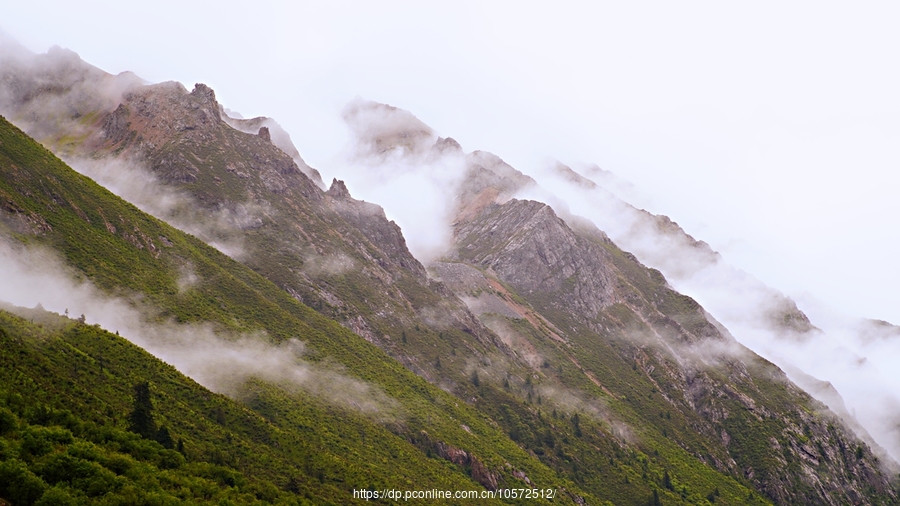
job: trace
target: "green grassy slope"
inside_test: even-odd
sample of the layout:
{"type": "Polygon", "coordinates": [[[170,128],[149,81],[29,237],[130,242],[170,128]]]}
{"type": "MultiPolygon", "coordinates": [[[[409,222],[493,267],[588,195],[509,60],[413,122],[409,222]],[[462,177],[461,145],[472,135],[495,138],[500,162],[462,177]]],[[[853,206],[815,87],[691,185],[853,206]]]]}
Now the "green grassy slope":
{"type": "Polygon", "coordinates": [[[1,474],[10,481],[0,488],[0,496],[19,504],[31,504],[26,496],[37,499],[42,491],[48,494],[41,504],[54,504],[54,494],[70,496],[80,502],[96,501],[103,504],[171,503],[176,499],[215,504],[224,499],[247,504],[259,499],[290,504],[307,497],[339,504],[346,500],[346,493],[329,483],[317,483],[314,487],[300,474],[285,481],[275,469],[292,467],[290,456],[276,447],[296,448],[294,458],[309,451],[300,437],[282,431],[248,409],[193,382],[124,339],[96,328],[45,311],[13,309],[28,320],[2,310],[0,314],[0,416],[3,420],[1,474]],[[177,451],[127,431],[127,417],[134,407],[133,386],[144,381],[151,381],[155,421],[175,435],[177,451]],[[61,491],[47,491],[55,486],[61,491]]]}

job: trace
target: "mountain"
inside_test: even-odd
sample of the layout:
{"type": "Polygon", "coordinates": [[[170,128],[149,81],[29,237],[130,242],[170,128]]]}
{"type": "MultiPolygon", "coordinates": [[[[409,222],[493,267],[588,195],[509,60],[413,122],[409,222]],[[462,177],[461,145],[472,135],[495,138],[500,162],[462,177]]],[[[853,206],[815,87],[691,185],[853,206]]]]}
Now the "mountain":
{"type": "MultiPolygon", "coordinates": [[[[479,480],[491,486],[540,484],[577,497],[591,497],[527,454],[473,408],[419,378],[365,340],[305,306],[257,274],[205,244],[145,214],[75,172],[4,120],[0,126],[0,155],[3,235],[20,258],[36,258],[48,247],[98,289],[97,317],[184,368],[191,360],[210,361],[212,369],[224,369],[209,382],[252,409],[254,423],[266,422],[267,429],[240,428],[252,442],[220,429],[204,433],[205,420],[226,422],[238,406],[195,386],[188,390],[177,385],[188,381],[182,376],[171,381],[172,368],[92,325],[74,327],[89,334],[70,344],[66,326],[48,337],[62,350],[53,367],[43,367],[40,343],[26,331],[7,332],[23,339],[26,352],[9,355],[7,372],[16,372],[21,379],[3,383],[10,392],[57,410],[70,410],[94,423],[124,430],[129,395],[136,382],[149,381],[160,389],[158,405],[174,439],[183,439],[187,448],[199,452],[198,461],[212,461],[255,478],[267,478],[283,491],[291,491],[299,480],[315,502],[347,503],[356,489],[428,483],[435,487],[462,490],[483,488],[479,480]],[[260,368],[225,356],[248,356],[265,361],[260,368]],[[307,349],[302,354],[285,347],[299,338],[307,349]],[[195,278],[186,286],[182,282],[187,265],[195,278]],[[121,371],[108,377],[105,372],[115,360],[121,371]],[[214,403],[203,401],[204,396],[219,399],[214,403]]],[[[25,434],[13,432],[14,447],[21,446],[25,434]]],[[[24,408],[17,416],[33,419],[24,408]]]]}
{"type": "MultiPolygon", "coordinates": [[[[312,171],[265,119],[243,120],[228,117],[211,89],[199,83],[190,92],[178,83],[146,85],[128,76],[110,76],[62,50],[59,55],[21,55],[2,65],[3,112],[51,149],[157,218],[150,217],[72,170],[6,122],[0,140],[4,236],[13,252],[38,247],[54,252],[68,271],[96,288],[96,298],[116,301],[117,319],[89,305],[88,319],[121,334],[229,399],[217,397],[231,409],[243,409],[299,443],[286,445],[248,436],[274,464],[268,467],[244,457],[216,461],[281,494],[295,494],[298,480],[312,500],[341,502],[363,487],[479,489],[538,486],[557,490],[563,501],[624,504],[748,504],[887,504],[896,502],[892,464],[845,427],[839,418],[788,380],[778,368],[737,343],[696,301],[673,290],[661,272],[646,267],[589,221],[517,195],[537,183],[488,152],[465,153],[454,140],[440,137],[409,113],[383,104],[356,102],[345,113],[361,140],[357,157],[425,165],[444,158],[459,162],[459,185],[453,196],[451,241],[444,256],[423,266],[411,253],[403,233],[377,205],[353,199],[342,180],[323,192],[312,171]],[[125,83],[108,92],[99,82],[125,83]]],[[[122,375],[117,393],[105,399],[89,381],[78,386],[114,407],[90,422],[125,429],[122,411],[136,382],[161,382],[163,364],[137,350],[122,362],[143,376],[122,375]]],[[[167,409],[186,401],[187,390],[173,389],[158,406],[174,437],[209,449],[193,459],[206,462],[239,443],[189,431],[191,415],[167,409]]],[[[70,390],[62,372],[41,377],[46,390],[70,390]]],[[[662,229],[677,229],[671,221],[653,218],[662,229]]],[[[43,464],[22,462],[37,477],[43,464]]],[[[21,374],[34,380],[41,374],[32,367],[21,374]]]]}

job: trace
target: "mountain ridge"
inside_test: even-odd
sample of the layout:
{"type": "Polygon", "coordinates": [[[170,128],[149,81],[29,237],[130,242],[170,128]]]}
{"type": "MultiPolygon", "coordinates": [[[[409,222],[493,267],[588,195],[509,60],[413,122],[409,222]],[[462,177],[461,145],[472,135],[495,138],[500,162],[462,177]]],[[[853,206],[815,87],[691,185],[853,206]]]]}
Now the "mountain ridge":
{"type": "MultiPolygon", "coordinates": [[[[125,162],[127,157],[147,162],[165,186],[188,193],[205,213],[254,205],[247,218],[225,232],[243,241],[244,253],[234,255],[260,276],[292,296],[268,294],[284,308],[300,302],[339,322],[445,392],[444,404],[456,399],[496,432],[494,441],[506,451],[525,455],[574,490],[617,503],[640,504],[655,496],[669,502],[713,502],[743,504],[759,492],[779,503],[811,501],[840,505],[842,492],[868,504],[894,500],[896,493],[869,449],[855,450],[853,434],[827,421],[830,413],[790,383],[777,368],[730,341],[698,303],[672,290],[661,272],[645,267],[595,226],[558,213],[545,204],[513,197],[536,182],[485,151],[463,154],[459,145],[414,122],[410,135],[403,129],[411,116],[384,105],[364,114],[388,113],[388,128],[374,128],[374,156],[425,159],[447,153],[463,159],[467,171],[456,202],[453,254],[427,269],[409,252],[401,230],[376,205],[355,200],[339,178],[325,191],[306,175],[291,156],[264,135],[241,132],[227,125],[212,89],[198,84],[191,93],[179,85],[157,85],[128,91],[114,109],[78,122],[89,131],[77,139],[47,142],[57,150],[125,162]],[[297,249],[297,242],[309,244],[314,250],[297,249]]],[[[483,486],[494,487],[518,475],[493,456],[436,440],[431,429],[421,433],[400,428],[397,435],[462,467],[483,486]]],[[[121,227],[81,203],[69,211],[102,227],[151,253],[166,254],[165,241],[121,227]]],[[[53,223],[15,192],[6,193],[6,209],[32,234],[53,233],[53,223]]],[[[369,349],[324,319],[304,312],[317,322],[318,328],[354,350],[369,349]]],[[[351,372],[374,375],[323,338],[316,342],[352,365],[351,372]]],[[[461,437],[479,425],[471,421],[454,430],[461,437]]],[[[252,408],[272,414],[273,404],[250,402],[252,408]]],[[[241,318],[254,322],[254,307],[246,307],[241,318]]],[[[392,371],[398,371],[387,358],[378,358],[392,371]]],[[[107,273],[107,286],[119,286],[107,273]]]]}

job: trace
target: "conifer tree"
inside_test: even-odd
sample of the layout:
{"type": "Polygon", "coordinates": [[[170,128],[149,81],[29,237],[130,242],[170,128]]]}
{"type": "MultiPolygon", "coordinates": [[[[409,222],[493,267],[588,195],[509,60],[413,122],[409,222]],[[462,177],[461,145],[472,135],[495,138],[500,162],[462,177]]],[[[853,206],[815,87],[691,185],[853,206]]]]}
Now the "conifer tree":
{"type": "Polygon", "coordinates": [[[158,434],[153,415],[153,408],[149,383],[147,381],[138,383],[134,386],[134,404],[133,409],[129,417],[129,430],[140,435],[145,438],[150,439],[155,439],[158,434]]]}
{"type": "Polygon", "coordinates": [[[163,426],[159,428],[154,439],[161,444],[164,448],[171,449],[175,449],[175,442],[172,437],[167,427],[163,426]]]}

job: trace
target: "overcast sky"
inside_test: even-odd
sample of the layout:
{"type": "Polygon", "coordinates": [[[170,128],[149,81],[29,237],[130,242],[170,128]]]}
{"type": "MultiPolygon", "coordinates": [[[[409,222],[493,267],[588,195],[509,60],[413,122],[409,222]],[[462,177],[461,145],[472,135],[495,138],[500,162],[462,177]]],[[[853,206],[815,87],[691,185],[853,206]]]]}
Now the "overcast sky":
{"type": "Polygon", "coordinates": [[[524,172],[537,170],[552,157],[569,164],[595,163],[634,183],[647,197],[647,209],[670,216],[696,237],[708,241],[731,262],[802,301],[810,295],[842,312],[900,323],[898,218],[900,178],[900,4],[888,2],[750,2],[583,2],[537,6],[521,2],[151,2],[54,2],[35,0],[4,6],[0,27],[34,51],[45,52],[52,44],[73,49],[87,61],[111,73],[131,70],[149,81],[205,82],[214,88],[221,104],[246,116],[268,115],[280,122],[291,134],[303,157],[330,181],[333,163],[348,141],[339,111],[356,96],[408,109],[443,136],[455,137],[466,150],[491,150],[524,172]]]}

